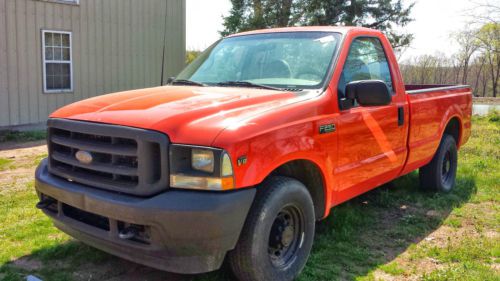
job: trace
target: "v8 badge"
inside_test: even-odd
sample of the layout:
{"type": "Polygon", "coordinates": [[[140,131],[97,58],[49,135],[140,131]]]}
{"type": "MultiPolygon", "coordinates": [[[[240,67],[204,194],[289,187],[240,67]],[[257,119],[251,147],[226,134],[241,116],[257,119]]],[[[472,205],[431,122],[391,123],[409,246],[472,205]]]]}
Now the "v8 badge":
{"type": "Polygon", "coordinates": [[[240,166],[245,165],[247,162],[247,158],[246,156],[242,156],[238,158],[237,161],[237,165],[240,166]]]}

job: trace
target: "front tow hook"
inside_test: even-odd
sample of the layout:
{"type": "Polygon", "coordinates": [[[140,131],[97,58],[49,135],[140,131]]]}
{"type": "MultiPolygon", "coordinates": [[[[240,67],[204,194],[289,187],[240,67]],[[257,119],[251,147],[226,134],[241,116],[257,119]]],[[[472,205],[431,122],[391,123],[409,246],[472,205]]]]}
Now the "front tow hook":
{"type": "Polygon", "coordinates": [[[36,204],[36,208],[40,209],[44,209],[53,204],[56,203],[56,200],[52,198],[46,198],[40,201],[36,204]]]}

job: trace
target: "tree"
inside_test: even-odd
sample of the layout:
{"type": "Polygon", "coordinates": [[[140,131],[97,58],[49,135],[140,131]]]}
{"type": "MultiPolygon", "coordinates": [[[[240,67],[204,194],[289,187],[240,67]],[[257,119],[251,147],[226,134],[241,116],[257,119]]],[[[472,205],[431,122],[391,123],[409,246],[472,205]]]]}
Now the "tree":
{"type": "Polygon", "coordinates": [[[231,0],[232,6],[229,16],[224,17],[224,30],[220,32],[222,36],[226,36],[230,34],[255,29],[260,29],[274,27],[284,27],[297,25],[305,12],[306,0],[231,0]]]}
{"type": "Polygon", "coordinates": [[[394,47],[397,48],[409,45],[413,37],[411,34],[399,32],[394,29],[395,26],[403,27],[412,21],[410,14],[414,4],[410,4],[408,7],[404,7],[402,0],[393,1],[389,0],[354,0],[350,1],[336,0],[312,0],[307,10],[306,23],[309,25],[339,25],[362,26],[377,29],[385,32],[394,47]]]}
{"type": "MultiPolygon", "coordinates": [[[[473,90],[476,96],[478,96],[480,91],[479,87],[481,79],[485,76],[484,73],[484,66],[486,61],[486,57],[485,56],[481,56],[476,58],[475,62],[473,62],[473,66],[472,69],[474,76],[474,80],[473,90]]],[[[483,90],[482,94],[483,98],[485,96],[485,92],[483,90]]]]}
{"type": "Polygon", "coordinates": [[[338,0],[231,0],[233,6],[228,17],[224,17],[224,29],[220,34],[224,36],[234,33],[254,29],[303,25],[348,25],[361,26],[378,29],[386,33],[395,48],[406,46],[412,41],[412,34],[399,32],[394,28],[406,26],[411,20],[410,14],[413,4],[405,7],[402,0],[354,0],[350,1],[338,0]]]}
{"type": "Polygon", "coordinates": [[[484,25],[479,31],[477,37],[480,43],[481,48],[483,53],[486,58],[490,75],[490,80],[492,89],[493,97],[496,97],[498,92],[498,83],[500,75],[500,23],[489,23],[484,25]]]}
{"type": "Polygon", "coordinates": [[[472,19],[471,21],[475,23],[494,23],[498,24],[500,19],[500,2],[493,0],[474,0],[476,1],[471,1],[474,5],[474,7],[466,12],[470,15],[472,19]]]}
{"type": "Polygon", "coordinates": [[[185,59],[186,65],[189,64],[195,60],[201,53],[201,51],[191,50],[187,50],[186,53],[186,61],[185,59]]]}
{"type": "Polygon", "coordinates": [[[461,84],[467,84],[468,78],[469,69],[469,65],[473,55],[479,48],[479,42],[477,36],[478,31],[473,29],[467,29],[453,34],[453,37],[460,47],[457,57],[460,67],[462,71],[462,79],[461,84]]]}

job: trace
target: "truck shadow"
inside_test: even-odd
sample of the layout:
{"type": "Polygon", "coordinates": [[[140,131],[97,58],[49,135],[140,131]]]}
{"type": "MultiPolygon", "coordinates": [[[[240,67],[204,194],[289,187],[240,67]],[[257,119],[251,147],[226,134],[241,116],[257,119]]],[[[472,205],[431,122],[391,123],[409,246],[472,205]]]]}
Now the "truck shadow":
{"type": "MultiPolygon", "coordinates": [[[[368,274],[380,265],[389,263],[413,245],[423,240],[442,225],[453,209],[467,202],[476,191],[476,185],[473,177],[461,176],[457,177],[457,186],[453,191],[447,194],[420,191],[418,187],[418,174],[414,172],[332,209],[331,215],[327,219],[316,224],[317,231],[311,256],[299,280],[352,280],[368,274]]],[[[220,271],[199,275],[178,275],[156,270],[114,257],[84,245],[79,242],[74,241],[37,251],[10,263],[12,267],[20,267],[25,274],[30,273],[55,277],[49,272],[58,271],[63,274],[58,280],[72,279],[77,280],[170,280],[174,281],[181,280],[206,281],[213,280],[234,280],[226,263],[220,271]],[[42,261],[38,268],[21,268],[28,262],[37,259],[42,261]]]]}
{"type": "Polygon", "coordinates": [[[317,234],[312,254],[302,276],[299,280],[354,280],[358,277],[367,275],[379,266],[390,262],[404,252],[411,246],[431,236],[433,232],[443,225],[453,209],[462,205],[470,200],[471,196],[478,191],[473,177],[461,176],[457,177],[457,185],[453,191],[447,194],[421,191],[419,187],[418,173],[414,172],[385,185],[332,209],[332,213],[328,219],[317,224],[317,234]]]}

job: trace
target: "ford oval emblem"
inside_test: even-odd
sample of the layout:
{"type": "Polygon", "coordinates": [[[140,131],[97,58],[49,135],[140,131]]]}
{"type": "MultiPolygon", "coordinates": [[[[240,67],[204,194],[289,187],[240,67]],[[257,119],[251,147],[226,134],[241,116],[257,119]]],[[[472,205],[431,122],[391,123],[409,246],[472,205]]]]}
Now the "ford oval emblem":
{"type": "Polygon", "coordinates": [[[75,156],[77,160],[81,163],[86,164],[91,164],[93,160],[92,154],[91,153],[87,151],[80,150],[76,152],[75,156]]]}

